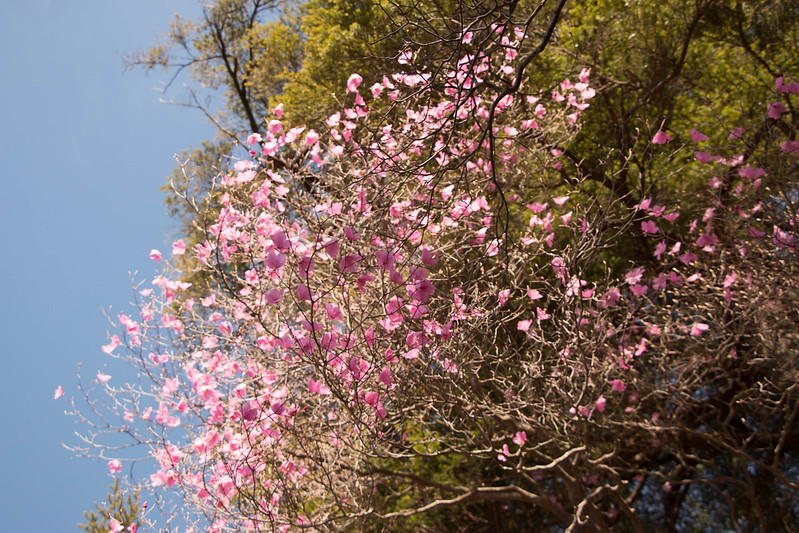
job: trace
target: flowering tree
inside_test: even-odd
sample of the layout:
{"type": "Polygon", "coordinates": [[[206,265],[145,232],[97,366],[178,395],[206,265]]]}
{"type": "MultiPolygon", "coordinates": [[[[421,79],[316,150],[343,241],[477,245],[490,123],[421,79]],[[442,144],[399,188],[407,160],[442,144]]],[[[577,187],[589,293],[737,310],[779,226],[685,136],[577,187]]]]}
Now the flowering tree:
{"type": "Polygon", "coordinates": [[[591,531],[644,530],[650,522],[678,526],[701,518],[696,502],[712,507],[712,518],[733,528],[786,529],[797,517],[797,345],[797,115],[791,99],[799,85],[779,79],[765,120],[751,132],[733,128],[728,145],[710,148],[703,132],[647,131],[649,158],[685,158],[682,192],[692,197],[683,207],[673,195],[675,176],[662,176],[639,197],[598,188],[565,153],[594,94],[588,69],[546,91],[525,86],[524,69],[545,46],[559,13],[539,41],[531,42],[524,27],[494,25],[461,34],[464,49],[480,38],[480,49],[457,57],[450,69],[420,69],[411,49],[399,57],[398,73],[367,83],[356,73],[349,77],[341,111],[327,118],[325,131],[283,125],[279,106],[265,130],[248,136],[249,156],[218,177],[210,196],[184,199],[197,213],[205,240],[189,250],[182,240],[173,243],[171,266],[137,294],[138,316],[117,315],[118,332],[103,349],[137,368],[141,381],[114,387],[110,375],[97,373],[119,424],[91,399],[87,448],[109,456],[103,433],[122,433],[150,449],[156,464],[143,484],[178,494],[186,508],[211,531],[239,530],[444,528],[493,522],[511,529],[536,521],[542,529],[591,531]],[[613,269],[605,261],[633,239],[652,252],[644,260],[613,269]]]}

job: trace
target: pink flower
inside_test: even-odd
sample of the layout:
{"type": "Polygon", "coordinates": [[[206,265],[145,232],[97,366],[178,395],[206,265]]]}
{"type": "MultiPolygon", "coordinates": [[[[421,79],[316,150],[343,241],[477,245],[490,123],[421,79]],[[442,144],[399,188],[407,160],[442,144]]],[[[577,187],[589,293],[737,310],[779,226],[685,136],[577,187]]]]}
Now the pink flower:
{"type": "Polygon", "coordinates": [[[311,301],[312,299],[310,290],[307,285],[301,283],[297,285],[297,292],[299,300],[311,301]]]}
{"type": "Polygon", "coordinates": [[[251,133],[247,138],[246,142],[250,145],[254,145],[261,142],[262,138],[260,134],[256,133],[251,133]]]}
{"type": "Polygon", "coordinates": [[[121,470],[121,463],[119,460],[115,459],[108,462],[108,466],[109,472],[113,474],[115,473],[119,473],[121,470]]]}
{"type": "Polygon", "coordinates": [[[649,234],[657,234],[659,230],[658,226],[652,220],[648,220],[641,223],[641,227],[643,232],[649,234]]]}
{"type": "Polygon", "coordinates": [[[283,231],[278,231],[273,233],[270,237],[276,249],[280,251],[286,251],[291,247],[291,243],[283,231]]]}
{"type": "Polygon", "coordinates": [[[706,140],[710,140],[708,136],[700,132],[695,129],[691,129],[690,134],[691,138],[694,143],[698,143],[706,140]]]}
{"type": "Polygon", "coordinates": [[[347,273],[356,272],[359,267],[359,263],[362,258],[359,254],[349,254],[342,257],[339,267],[342,272],[347,273]]]}
{"type": "Polygon", "coordinates": [[[107,383],[111,378],[111,376],[103,373],[99,370],[97,373],[97,379],[102,383],[107,383]]]}
{"type": "Polygon", "coordinates": [[[62,386],[59,385],[56,389],[54,395],[54,399],[58,399],[64,395],[64,390],[63,392],[62,386]]]}
{"type": "Polygon", "coordinates": [[[728,140],[733,140],[737,138],[742,138],[744,133],[745,133],[745,129],[743,128],[737,127],[739,128],[733,128],[730,133],[728,137],[728,140]]]}
{"type": "Polygon", "coordinates": [[[654,144],[664,144],[669,142],[673,140],[671,136],[662,131],[658,131],[653,137],[651,142],[654,144]]]}
{"type": "Polygon", "coordinates": [[[162,260],[162,256],[161,252],[156,249],[152,249],[150,252],[149,256],[152,260],[156,262],[160,262],[162,260]]]}
{"type": "Polygon", "coordinates": [[[182,255],[184,254],[186,250],[186,246],[183,240],[182,239],[172,243],[172,254],[175,255],[182,255]]]}
{"type": "Polygon", "coordinates": [[[391,386],[393,383],[393,377],[390,369],[387,365],[380,373],[379,376],[379,380],[387,386],[391,386]]]}
{"type": "Polygon", "coordinates": [[[765,170],[761,167],[753,167],[748,165],[737,169],[740,176],[751,180],[756,179],[765,175],[766,174],[765,170]]]}
{"type": "Polygon", "coordinates": [[[625,276],[627,283],[631,285],[636,284],[641,280],[646,268],[638,267],[629,271],[625,276]]]}
{"type": "Polygon", "coordinates": [[[504,289],[498,292],[498,302],[500,307],[504,306],[506,303],[510,295],[510,289],[504,289]]]}
{"type": "Polygon", "coordinates": [[[697,322],[693,324],[690,335],[696,337],[700,336],[703,332],[708,330],[709,326],[706,324],[697,322]]]}
{"type": "Polygon", "coordinates": [[[795,153],[799,153],[799,141],[786,141],[782,144],[781,149],[783,154],[795,153]]]}
{"type": "Polygon", "coordinates": [[[519,446],[521,446],[525,443],[527,439],[527,435],[524,431],[520,431],[515,434],[515,435],[513,439],[513,442],[519,446]]]}
{"type": "Polygon", "coordinates": [[[768,116],[773,119],[779,119],[782,114],[786,111],[785,105],[778,101],[768,105],[768,116]]]}
{"type": "Polygon", "coordinates": [[[702,163],[706,163],[714,160],[715,156],[707,152],[701,151],[697,151],[694,155],[698,161],[702,163]]]}
{"type": "Polygon", "coordinates": [[[610,382],[612,390],[616,392],[623,392],[626,390],[626,386],[623,381],[616,379],[610,382]]]}
{"type": "Polygon", "coordinates": [[[276,270],[284,266],[286,260],[286,256],[282,253],[276,253],[272,250],[267,256],[265,263],[267,267],[273,270],[276,270]]]}
{"type": "Polygon", "coordinates": [[[350,92],[356,92],[360,84],[362,83],[363,79],[361,76],[354,72],[349,78],[347,82],[347,90],[350,92]]]}
{"type": "Polygon", "coordinates": [[[606,400],[604,396],[600,396],[596,401],[595,405],[596,405],[597,410],[600,412],[604,412],[606,408],[606,400]]]}
{"type": "Polygon", "coordinates": [[[517,324],[517,330],[526,332],[527,331],[528,331],[532,323],[532,320],[519,320],[517,324]]]}
{"type": "Polygon", "coordinates": [[[110,355],[116,347],[120,346],[120,341],[118,335],[113,335],[109,344],[103,346],[102,349],[105,353],[110,355]]]}

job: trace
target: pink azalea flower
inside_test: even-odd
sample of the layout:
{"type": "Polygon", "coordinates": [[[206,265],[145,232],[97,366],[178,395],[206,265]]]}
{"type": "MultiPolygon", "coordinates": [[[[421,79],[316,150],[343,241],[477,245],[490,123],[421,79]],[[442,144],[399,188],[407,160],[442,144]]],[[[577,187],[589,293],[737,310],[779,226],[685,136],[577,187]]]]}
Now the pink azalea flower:
{"type": "Polygon", "coordinates": [[[532,320],[521,320],[517,322],[517,330],[526,332],[527,331],[528,331],[532,323],[532,320]]]}
{"type": "Polygon", "coordinates": [[[708,136],[700,132],[695,129],[691,129],[690,134],[691,138],[694,143],[698,143],[706,140],[710,140],[708,136]]]}
{"type": "Polygon", "coordinates": [[[655,222],[651,221],[652,220],[648,220],[641,223],[641,227],[643,232],[649,234],[657,234],[659,231],[659,229],[655,222]]]}
{"type": "Polygon", "coordinates": [[[175,255],[182,255],[186,252],[186,247],[185,243],[182,239],[172,243],[172,254],[175,255]]]}
{"type": "Polygon", "coordinates": [[[785,105],[778,101],[768,105],[768,116],[773,119],[779,119],[782,114],[786,111],[785,105]]]}
{"type": "Polygon", "coordinates": [[[115,473],[119,473],[121,470],[121,463],[119,460],[115,459],[108,462],[108,466],[109,472],[113,474],[115,473]]]}
{"type": "Polygon", "coordinates": [[[748,165],[737,169],[740,176],[751,180],[756,179],[765,175],[766,174],[765,170],[761,167],[753,167],[748,165]]]}
{"type": "Polygon", "coordinates": [[[279,301],[283,299],[283,289],[269,289],[266,293],[266,301],[271,304],[275,304],[279,302],[279,301]]]}
{"type": "Polygon", "coordinates": [[[510,289],[504,289],[498,292],[498,302],[500,307],[504,306],[506,303],[510,295],[510,289]]]}
{"type": "Polygon", "coordinates": [[[698,161],[702,163],[706,163],[714,160],[715,156],[707,152],[701,151],[697,151],[694,155],[698,161]]]}
{"type": "Polygon", "coordinates": [[[123,525],[118,521],[115,518],[111,517],[110,520],[109,524],[110,528],[109,532],[112,533],[118,533],[123,531],[124,529],[123,525]]]}
{"type": "Polygon", "coordinates": [[[102,349],[105,353],[110,355],[116,347],[120,346],[120,341],[118,335],[113,335],[109,344],[103,346],[102,349]]]}
{"type": "Polygon", "coordinates": [[[605,396],[601,396],[596,400],[595,404],[597,409],[601,413],[605,411],[606,407],[606,399],[603,397],[605,396]]]}
{"type": "Polygon", "coordinates": [[[744,133],[745,133],[745,129],[740,127],[738,128],[733,128],[730,133],[728,137],[728,140],[733,140],[738,138],[742,138],[744,133]]]}
{"type": "Polygon", "coordinates": [[[673,140],[671,136],[662,131],[658,131],[653,137],[651,142],[654,144],[665,144],[673,140]]]}
{"type": "Polygon", "coordinates": [[[513,442],[519,446],[521,446],[525,443],[527,439],[527,435],[524,431],[520,431],[515,434],[515,435],[513,439],[513,442]]]}
{"type": "Polygon", "coordinates": [[[297,289],[298,299],[306,301],[311,301],[312,299],[310,290],[307,285],[301,283],[297,285],[297,289]]]}
{"type": "Polygon", "coordinates": [[[350,92],[356,92],[360,84],[362,83],[363,79],[361,76],[354,72],[349,78],[347,82],[347,90],[350,92]]]}

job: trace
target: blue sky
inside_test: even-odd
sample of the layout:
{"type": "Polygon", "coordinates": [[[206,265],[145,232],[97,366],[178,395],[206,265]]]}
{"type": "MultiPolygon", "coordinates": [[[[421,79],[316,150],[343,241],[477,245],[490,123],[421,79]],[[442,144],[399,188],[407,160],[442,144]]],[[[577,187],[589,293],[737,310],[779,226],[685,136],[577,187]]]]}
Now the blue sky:
{"type": "Polygon", "coordinates": [[[63,414],[76,390],[78,363],[89,380],[110,360],[101,350],[109,327],[103,308],[123,309],[131,299],[130,271],[150,279],[156,270],[148,256],[151,247],[168,252],[176,225],[166,217],[159,188],[175,164],[174,154],[214,135],[198,111],[160,103],[158,89],[168,78],[168,74],[124,70],[122,54],[147,48],[158,34],[165,32],[175,12],[194,17],[200,10],[197,0],[27,0],[0,2],[0,243],[0,359],[3,365],[0,403],[0,531],[79,531],[76,525],[95,501],[104,499],[111,480],[106,464],[73,457],[61,443],[75,443],[76,423],[63,414]],[[54,402],[52,393],[61,384],[67,396],[54,402]]]}

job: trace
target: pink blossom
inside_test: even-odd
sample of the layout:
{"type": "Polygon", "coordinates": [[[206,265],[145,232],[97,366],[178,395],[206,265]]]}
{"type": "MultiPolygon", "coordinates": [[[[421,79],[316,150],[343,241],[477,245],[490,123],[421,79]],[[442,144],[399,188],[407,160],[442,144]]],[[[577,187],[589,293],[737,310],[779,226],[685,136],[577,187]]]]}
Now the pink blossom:
{"type": "Polygon", "coordinates": [[[172,243],[172,254],[175,255],[182,255],[186,252],[186,247],[185,243],[182,239],[172,243]]]}
{"type": "Polygon", "coordinates": [[[56,389],[54,395],[54,399],[58,399],[64,395],[64,392],[61,385],[59,385],[56,389]]]}
{"type": "Polygon", "coordinates": [[[310,290],[308,286],[302,283],[297,285],[297,294],[299,299],[305,301],[311,301],[312,299],[310,290]]]}
{"type": "Polygon", "coordinates": [[[649,234],[655,234],[659,232],[659,229],[655,222],[650,220],[646,220],[641,223],[641,227],[643,232],[649,234]]]}
{"type": "Polygon", "coordinates": [[[498,292],[498,302],[500,307],[504,306],[506,304],[510,294],[510,289],[504,289],[498,292]]]}
{"type": "Polygon", "coordinates": [[[658,131],[653,137],[651,142],[654,144],[664,144],[669,142],[673,140],[671,136],[662,131],[658,131]]]}
{"type": "Polygon", "coordinates": [[[379,373],[379,380],[383,383],[388,386],[392,385],[394,381],[390,368],[387,366],[379,373]]]}
{"type": "Polygon", "coordinates": [[[744,166],[738,169],[738,172],[740,176],[751,180],[756,179],[765,175],[766,174],[765,170],[761,167],[744,166]]]}
{"type": "Polygon", "coordinates": [[[121,470],[121,463],[119,460],[115,459],[114,460],[110,460],[108,463],[108,468],[110,473],[114,474],[115,473],[119,473],[121,470]]]}
{"type": "Polygon", "coordinates": [[[513,438],[513,442],[519,446],[522,446],[527,440],[527,436],[525,432],[524,431],[520,431],[515,434],[513,438]]]}
{"type": "Polygon", "coordinates": [[[698,143],[704,141],[709,140],[708,136],[700,132],[695,129],[691,129],[690,134],[691,138],[694,143],[698,143]]]}
{"type": "Polygon", "coordinates": [[[728,140],[733,140],[739,138],[743,138],[743,134],[745,133],[745,129],[743,128],[738,127],[732,129],[731,132],[728,137],[728,140]]]}
{"type": "Polygon", "coordinates": [[[604,396],[600,396],[596,401],[595,403],[597,410],[601,413],[605,412],[606,406],[606,400],[604,396]]]}
{"type": "Polygon", "coordinates": [[[354,72],[347,80],[347,90],[350,92],[356,92],[363,80],[361,76],[354,72]]]}
{"type": "Polygon", "coordinates": [[[340,265],[340,270],[345,273],[350,273],[355,272],[359,269],[359,264],[362,258],[359,254],[349,254],[341,258],[340,265]]]}
{"type": "Polygon", "coordinates": [[[626,273],[625,277],[628,284],[632,285],[637,283],[641,280],[643,275],[646,269],[642,267],[637,268],[633,269],[626,273]]]}
{"type": "Polygon", "coordinates": [[[700,336],[703,332],[708,330],[709,326],[704,323],[696,322],[698,323],[694,323],[691,329],[690,335],[696,337],[700,336]]]}
{"type": "Polygon", "coordinates": [[[622,381],[618,379],[615,379],[610,382],[612,390],[616,392],[623,392],[626,390],[626,386],[623,381],[622,381]]]}
{"type": "Polygon", "coordinates": [[[103,373],[102,372],[98,370],[97,375],[97,377],[98,381],[104,384],[108,382],[111,378],[111,376],[103,373]]]}
{"type": "Polygon", "coordinates": [[[277,231],[271,235],[271,239],[276,249],[282,252],[286,251],[291,247],[291,243],[283,231],[277,231]]]}
{"type": "Polygon", "coordinates": [[[117,520],[113,517],[110,517],[109,524],[110,529],[109,532],[112,533],[118,533],[123,531],[124,530],[124,526],[117,520]]]}
{"type": "Polygon", "coordinates": [[[697,151],[694,155],[699,162],[704,163],[710,162],[714,160],[715,156],[707,152],[701,151],[697,151]]]}
{"type": "Polygon", "coordinates": [[[149,256],[152,260],[156,262],[160,262],[162,260],[162,256],[161,252],[156,249],[152,249],[150,252],[149,256]]]}
{"type": "Polygon", "coordinates": [[[783,154],[799,153],[799,141],[785,141],[781,146],[781,150],[783,154]]]}
{"type": "Polygon", "coordinates": [[[517,330],[527,332],[532,324],[532,320],[521,320],[517,322],[517,330]]]}
{"type": "Polygon", "coordinates": [[[111,355],[114,349],[120,345],[120,340],[117,335],[113,335],[109,344],[103,346],[102,349],[105,353],[111,355]]]}
{"type": "Polygon", "coordinates": [[[781,102],[777,101],[768,105],[768,116],[773,119],[779,119],[786,110],[785,105],[781,102]]]}

